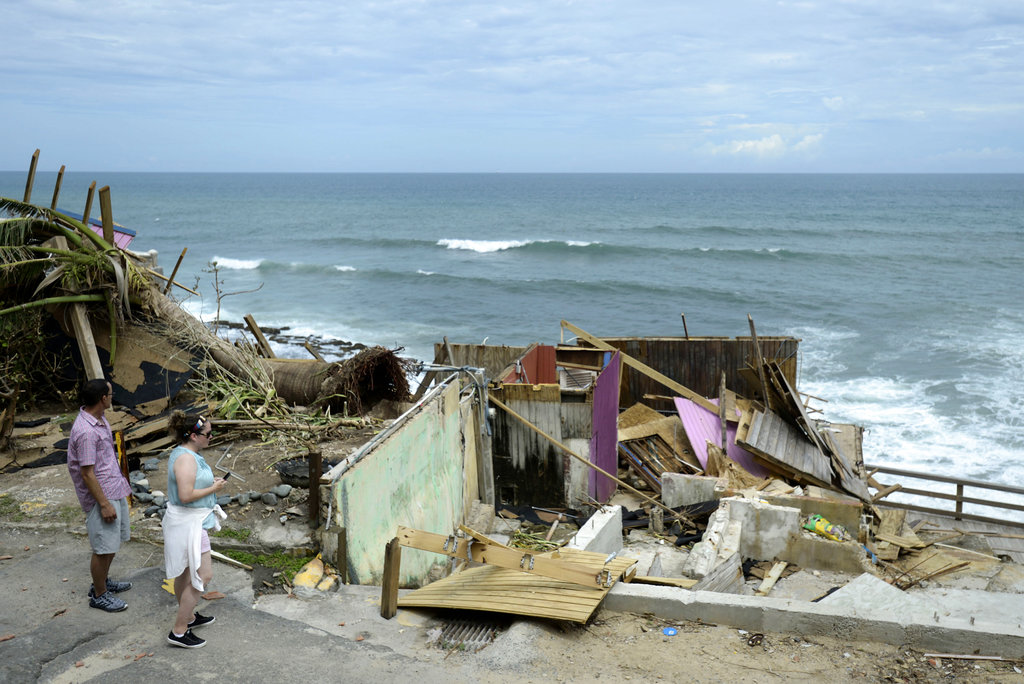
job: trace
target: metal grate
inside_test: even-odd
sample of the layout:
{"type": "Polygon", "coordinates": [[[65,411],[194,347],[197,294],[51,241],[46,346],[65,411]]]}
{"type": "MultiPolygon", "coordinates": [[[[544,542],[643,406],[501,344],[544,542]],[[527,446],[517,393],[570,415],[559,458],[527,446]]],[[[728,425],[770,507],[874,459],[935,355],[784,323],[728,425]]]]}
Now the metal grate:
{"type": "Polygon", "coordinates": [[[437,642],[439,647],[446,650],[457,649],[475,653],[493,642],[500,628],[497,624],[467,620],[458,620],[449,623],[443,628],[437,642]]]}

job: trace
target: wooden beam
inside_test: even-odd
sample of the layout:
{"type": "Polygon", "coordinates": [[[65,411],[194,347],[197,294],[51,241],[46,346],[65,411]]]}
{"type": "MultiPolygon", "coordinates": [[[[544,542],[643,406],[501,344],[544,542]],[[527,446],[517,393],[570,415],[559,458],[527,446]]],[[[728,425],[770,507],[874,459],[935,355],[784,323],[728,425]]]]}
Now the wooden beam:
{"type": "Polygon", "coordinates": [[[381,605],[380,614],[383,619],[392,619],[397,612],[398,589],[401,554],[401,546],[397,537],[391,540],[386,544],[381,594],[381,605]]]}
{"type": "Polygon", "coordinates": [[[32,156],[28,173],[23,201],[26,203],[31,203],[31,197],[40,150],[36,149],[32,156]]]}
{"type": "Polygon", "coordinates": [[[198,296],[199,292],[191,289],[175,281],[171,281],[168,277],[150,268],[146,267],[146,271],[152,275],[171,284],[187,291],[198,296]]]}
{"type": "Polygon", "coordinates": [[[786,561],[779,561],[774,564],[767,575],[763,579],[762,583],[756,591],[756,595],[766,596],[770,591],[781,576],[788,564],[786,561]]]}
{"type": "Polygon", "coordinates": [[[535,552],[482,542],[474,539],[463,539],[399,526],[397,535],[400,545],[445,555],[449,557],[503,568],[569,582],[577,585],[599,589],[607,583],[602,572],[596,573],[591,569],[554,557],[535,552]]]}
{"type": "Polygon", "coordinates": [[[320,354],[307,340],[303,345],[306,350],[316,359],[323,362],[326,362],[324,358],[320,354]]]}
{"type": "Polygon", "coordinates": [[[167,282],[163,290],[163,294],[167,294],[174,282],[174,279],[179,269],[183,259],[188,250],[186,246],[181,252],[172,271],[171,276],[167,280],[167,282]]]}
{"type": "Polygon", "coordinates": [[[50,208],[56,210],[65,169],[65,165],[62,165],[59,170],[56,181],[53,195],[50,208]]]}
{"type": "Polygon", "coordinates": [[[265,358],[276,358],[266,338],[251,314],[245,314],[244,319],[245,323],[256,339],[258,347],[265,358]]]}
{"type": "Polygon", "coordinates": [[[772,405],[770,400],[769,389],[764,370],[764,361],[756,334],[755,326],[752,317],[748,313],[748,321],[751,334],[752,342],[755,353],[758,375],[762,390],[762,398],[765,404],[766,408],[771,409],[772,405]]]}
{"type": "Polygon", "coordinates": [[[579,338],[585,340],[599,349],[612,352],[620,351],[622,362],[648,376],[682,396],[687,398],[713,413],[718,413],[718,407],[706,398],[619,350],[613,346],[562,319],[561,326],[567,328],[579,338]]]}
{"type": "Polygon", "coordinates": [[[110,186],[103,186],[99,191],[103,237],[105,241],[114,246],[114,223],[112,213],[110,190],[110,186]]]}
{"type": "MultiPolygon", "coordinates": [[[[75,303],[70,306],[71,322],[86,373],[87,379],[104,379],[105,375],[98,354],[87,310],[83,303],[75,303]]],[[[66,238],[62,236],[58,236],[49,241],[58,249],[68,251],[69,247],[66,238]]]]}
{"type": "Polygon", "coordinates": [[[902,485],[897,483],[886,487],[875,494],[872,498],[872,503],[876,502],[894,492],[898,490],[902,489],[902,485]]]}
{"type": "Polygon", "coordinates": [[[88,228],[89,226],[90,215],[96,186],[96,182],[92,181],[88,189],[85,207],[84,207],[82,223],[88,228]]]}

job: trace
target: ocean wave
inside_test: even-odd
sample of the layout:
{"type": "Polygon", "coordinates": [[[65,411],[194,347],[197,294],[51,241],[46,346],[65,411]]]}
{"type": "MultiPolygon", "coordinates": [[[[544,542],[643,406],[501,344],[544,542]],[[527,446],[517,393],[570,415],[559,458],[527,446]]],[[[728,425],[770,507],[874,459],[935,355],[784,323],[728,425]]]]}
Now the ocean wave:
{"type": "Polygon", "coordinates": [[[357,270],[355,267],[344,265],[334,265],[334,269],[340,272],[353,272],[357,270]]]}
{"type": "Polygon", "coordinates": [[[217,268],[232,270],[252,270],[260,268],[266,259],[239,259],[227,257],[214,256],[211,261],[217,264],[217,268]]]}
{"type": "Polygon", "coordinates": [[[536,248],[560,250],[566,248],[585,248],[592,245],[601,244],[588,241],[568,240],[477,240],[444,238],[437,241],[436,245],[452,250],[464,250],[483,254],[522,248],[536,248]]]}

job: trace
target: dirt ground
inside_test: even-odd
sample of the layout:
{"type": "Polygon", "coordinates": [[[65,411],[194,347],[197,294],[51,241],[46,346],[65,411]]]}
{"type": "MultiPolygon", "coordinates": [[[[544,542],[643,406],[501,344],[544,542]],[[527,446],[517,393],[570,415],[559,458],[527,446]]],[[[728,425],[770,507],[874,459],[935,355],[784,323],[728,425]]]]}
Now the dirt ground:
{"type": "MultiPolygon", "coordinates": [[[[524,681],[589,682],[609,681],[768,682],[775,681],[896,682],[1022,682],[1022,663],[964,660],[931,656],[893,645],[857,641],[857,634],[806,635],[753,633],[728,627],[691,622],[674,622],[646,616],[599,610],[587,625],[526,621],[516,622],[492,645],[475,654],[454,649],[443,657],[453,663],[475,661],[503,679],[513,676],[524,681]],[[524,649],[530,656],[524,661],[522,651],[508,647],[524,636],[516,624],[540,625],[540,636],[533,630],[524,649]],[[514,653],[515,661],[503,662],[514,653]]],[[[84,524],[64,464],[0,473],[0,526],[40,530],[80,542],[72,532],[84,524]]],[[[299,454],[293,445],[222,433],[206,455],[209,462],[226,468],[245,479],[231,478],[226,493],[263,492],[282,482],[272,464],[299,454]]],[[[257,521],[284,514],[307,515],[308,489],[296,489],[289,499],[273,508],[259,503],[229,507],[228,529],[250,529],[257,521]]],[[[374,430],[368,430],[322,445],[324,459],[341,459],[370,439],[374,430]]],[[[153,489],[166,490],[166,458],[160,458],[158,469],[147,474],[153,489]]],[[[436,650],[428,654],[427,634],[423,634],[423,658],[437,659],[436,650]]],[[[30,550],[11,547],[2,550],[11,557],[30,550]]],[[[156,527],[155,518],[139,525],[156,527]]],[[[6,560],[0,556],[0,577],[6,560]]]]}

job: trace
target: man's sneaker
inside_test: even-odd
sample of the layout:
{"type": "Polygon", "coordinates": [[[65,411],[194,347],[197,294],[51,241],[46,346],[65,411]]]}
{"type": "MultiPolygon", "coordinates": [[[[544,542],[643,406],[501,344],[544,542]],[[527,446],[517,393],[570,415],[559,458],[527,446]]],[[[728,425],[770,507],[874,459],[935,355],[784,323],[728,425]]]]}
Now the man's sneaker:
{"type": "MultiPolygon", "coordinates": [[[[119,593],[126,591],[132,588],[133,584],[129,581],[113,581],[107,578],[106,583],[106,589],[108,592],[119,593]]],[[[95,595],[93,586],[91,585],[88,594],[88,598],[93,598],[95,595]]]]}
{"type": "Polygon", "coordinates": [[[167,637],[167,641],[172,645],[187,648],[198,648],[204,646],[206,641],[192,634],[191,629],[188,629],[183,636],[176,636],[171,630],[167,637]]]}
{"type": "Polygon", "coordinates": [[[216,620],[215,616],[204,616],[196,612],[192,621],[188,623],[187,627],[190,629],[207,625],[212,623],[216,620]]]}
{"type": "Polygon", "coordinates": [[[115,597],[111,592],[107,592],[98,597],[91,597],[89,603],[90,607],[97,608],[109,612],[119,612],[127,609],[127,605],[122,599],[115,597]]]}

